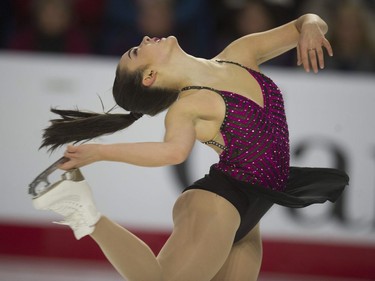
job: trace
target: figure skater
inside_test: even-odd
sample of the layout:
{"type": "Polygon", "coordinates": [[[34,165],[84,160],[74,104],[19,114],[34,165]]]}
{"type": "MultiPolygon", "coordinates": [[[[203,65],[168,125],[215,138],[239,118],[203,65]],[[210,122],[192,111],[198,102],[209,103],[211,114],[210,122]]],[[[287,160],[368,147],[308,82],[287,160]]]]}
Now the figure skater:
{"type": "Polygon", "coordinates": [[[318,15],[306,14],[293,21],[269,31],[247,35],[233,42],[214,58],[208,59],[194,57],[183,52],[174,36],[162,39],[145,37],[140,44],[125,52],[119,61],[113,87],[114,100],[130,114],[91,113],[74,110],[51,110],[60,116],[45,131],[42,145],[53,150],[61,145],[90,139],[126,128],[145,114],[153,116],[167,109],[165,120],[165,136],[163,142],[68,145],[64,154],[68,161],[59,166],[64,170],[71,170],[99,161],[118,161],[140,166],[162,166],[179,164],[187,158],[197,140],[214,149],[219,155],[219,162],[213,165],[206,176],[185,189],[176,201],[173,210],[173,232],[156,257],[146,244],[128,231],[97,211],[88,186],[76,186],[67,179],[59,183],[52,189],[34,200],[34,206],[38,209],[52,210],[64,216],[66,224],[72,228],[77,239],[90,234],[111,263],[124,279],[132,281],[191,281],[228,280],[243,281],[256,280],[261,266],[262,250],[259,221],[274,203],[291,207],[302,207],[315,203],[322,203],[328,200],[335,201],[348,183],[348,177],[344,172],[327,168],[307,168],[289,167],[289,139],[282,94],[273,81],[259,71],[259,65],[295,47],[298,51],[298,63],[308,72],[324,68],[324,49],[332,56],[332,49],[324,35],[328,29],[326,24],[318,15]]]}

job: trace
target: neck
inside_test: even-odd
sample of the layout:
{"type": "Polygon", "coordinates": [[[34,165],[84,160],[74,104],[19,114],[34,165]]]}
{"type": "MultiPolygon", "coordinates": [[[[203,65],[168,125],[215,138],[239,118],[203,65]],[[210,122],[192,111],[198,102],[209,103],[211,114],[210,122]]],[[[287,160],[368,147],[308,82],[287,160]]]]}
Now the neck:
{"type": "Polygon", "coordinates": [[[211,84],[215,80],[217,79],[217,73],[214,75],[220,66],[216,61],[209,60],[195,57],[186,54],[186,55],[179,57],[172,61],[166,66],[168,75],[166,75],[166,79],[165,83],[170,85],[165,85],[180,90],[185,87],[194,85],[197,86],[203,86],[211,84]]]}

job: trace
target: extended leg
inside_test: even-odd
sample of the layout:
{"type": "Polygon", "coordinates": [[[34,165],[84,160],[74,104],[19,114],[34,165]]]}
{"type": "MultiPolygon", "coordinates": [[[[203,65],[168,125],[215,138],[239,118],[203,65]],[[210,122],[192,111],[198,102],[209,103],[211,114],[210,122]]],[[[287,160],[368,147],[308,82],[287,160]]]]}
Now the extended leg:
{"type": "Polygon", "coordinates": [[[68,225],[72,228],[77,239],[90,234],[104,252],[108,259],[123,277],[130,281],[208,281],[213,278],[222,266],[230,252],[236,231],[240,223],[240,218],[236,209],[227,200],[210,192],[202,190],[190,190],[181,195],[174,206],[174,222],[175,226],[172,234],[157,259],[148,246],[128,231],[105,217],[101,217],[94,205],[89,187],[85,181],[76,181],[66,180],[57,184],[48,192],[33,200],[33,204],[37,209],[52,210],[62,215],[66,219],[63,223],[68,225]]]}
{"type": "Polygon", "coordinates": [[[59,223],[69,225],[72,229],[76,238],[79,239],[87,235],[91,235],[99,245],[110,261],[123,277],[129,278],[127,280],[157,281],[162,280],[161,273],[157,260],[147,245],[137,238],[131,233],[105,217],[102,217],[96,209],[92,196],[90,188],[80,173],[80,176],[70,180],[63,180],[56,183],[45,193],[33,199],[33,204],[36,209],[43,210],[51,210],[63,216],[65,221],[59,223]]]}
{"type": "Polygon", "coordinates": [[[180,197],[174,208],[174,218],[175,226],[171,236],[156,259],[150,249],[140,240],[123,228],[104,217],[97,224],[95,230],[91,235],[99,245],[108,259],[121,275],[128,280],[133,281],[161,280],[166,281],[210,281],[223,265],[231,250],[235,233],[239,223],[239,215],[236,209],[224,199],[212,193],[201,190],[193,190],[185,193],[180,197]]]}

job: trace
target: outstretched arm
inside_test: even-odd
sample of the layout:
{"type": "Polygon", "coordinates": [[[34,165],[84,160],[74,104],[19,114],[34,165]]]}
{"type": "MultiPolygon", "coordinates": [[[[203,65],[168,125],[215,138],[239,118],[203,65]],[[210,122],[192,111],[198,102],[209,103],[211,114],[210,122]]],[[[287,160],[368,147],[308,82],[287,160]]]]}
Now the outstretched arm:
{"type": "Polygon", "coordinates": [[[64,155],[71,160],[61,165],[60,168],[66,170],[81,167],[99,161],[110,161],[123,162],[135,165],[142,166],[154,167],[172,165],[178,164],[186,160],[194,144],[196,137],[194,123],[194,116],[190,113],[182,111],[174,106],[169,111],[165,120],[166,132],[163,142],[126,143],[106,144],[85,144],[74,146],[69,144],[64,155]]]}
{"type": "Polygon", "coordinates": [[[322,69],[324,66],[323,47],[327,49],[328,54],[332,56],[332,50],[328,41],[324,36],[328,29],[327,25],[319,16],[312,14],[306,14],[293,21],[273,29],[263,32],[251,34],[240,38],[229,45],[218,57],[230,59],[242,63],[251,67],[257,66],[295,47],[298,49],[298,65],[302,64],[305,70],[309,72],[311,66],[315,72],[318,72],[318,64],[322,69]]]}

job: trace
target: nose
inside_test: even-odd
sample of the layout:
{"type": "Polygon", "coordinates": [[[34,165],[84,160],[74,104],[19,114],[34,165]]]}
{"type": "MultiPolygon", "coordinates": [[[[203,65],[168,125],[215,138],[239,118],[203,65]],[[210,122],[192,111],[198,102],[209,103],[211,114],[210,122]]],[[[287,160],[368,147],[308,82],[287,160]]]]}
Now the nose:
{"type": "Polygon", "coordinates": [[[148,44],[151,40],[152,39],[148,36],[144,36],[142,42],[142,44],[148,44]]]}

